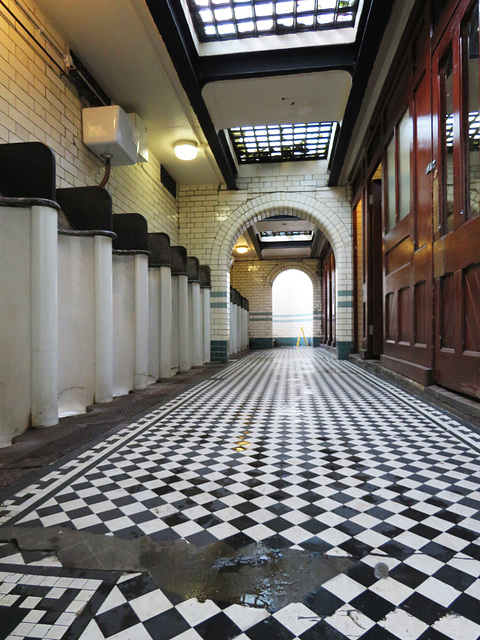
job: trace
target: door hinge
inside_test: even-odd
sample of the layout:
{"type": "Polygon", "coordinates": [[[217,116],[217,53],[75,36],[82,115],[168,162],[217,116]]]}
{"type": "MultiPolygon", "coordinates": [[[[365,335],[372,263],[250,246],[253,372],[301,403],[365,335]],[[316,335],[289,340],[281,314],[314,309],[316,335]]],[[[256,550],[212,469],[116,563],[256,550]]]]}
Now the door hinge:
{"type": "Polygon", "coordinates": [[[435,170],[436,166],[436,160],[431,161],[426,167],[425,174],[428,175],[433,171],[435,170]]]}

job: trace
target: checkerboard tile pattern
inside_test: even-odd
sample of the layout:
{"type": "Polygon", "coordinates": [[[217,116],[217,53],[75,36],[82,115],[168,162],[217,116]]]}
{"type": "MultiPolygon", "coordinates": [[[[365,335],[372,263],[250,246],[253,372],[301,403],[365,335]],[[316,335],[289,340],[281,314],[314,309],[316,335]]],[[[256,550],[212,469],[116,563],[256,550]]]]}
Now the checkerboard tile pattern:
{"type": "Polygon", "coordinates": [[[293,547],[312,554],[347,555],[356,560],[355,566],[312,591],[302,603],[292,603],[278,611],[191,600],[184,602],[153,587],[146,593],[131,590],[126,598],[118,583],[110,599],[90,622],[83,639],[138,637],[195,639],[342,638],[421,640],[480,638],[480,439],[474,430],[348,363],[338,362],[318,349],[287,349],[255,354],[235,363],[232,367],[133,424],[6,500],[0,515],[5,523],[31,527],[55,525],[125,538],[147,535],[161,543],[183,538],[199,547],[222,540],[239,550],[253,542],[275,551],[293,547]],[[134,631],[114,627],[115,607],[130,611],[122,619],[131,620],[134,631]],[[389,567],[388,577],[375,577],[375,566],[381,561],[389,567]],[[153,598],[156,606],[144,605],[153,598]]]}

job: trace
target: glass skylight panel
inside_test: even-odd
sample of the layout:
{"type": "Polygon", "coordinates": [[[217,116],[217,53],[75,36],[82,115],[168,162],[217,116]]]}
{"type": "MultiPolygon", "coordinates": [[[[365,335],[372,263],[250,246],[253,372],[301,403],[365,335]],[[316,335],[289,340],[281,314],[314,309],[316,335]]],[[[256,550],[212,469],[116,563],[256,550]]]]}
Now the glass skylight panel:
{"type": "Polygon", "coordinates": [[[277,35],[307,31],[353,27],[355,23],[359,0],[188,0],[188,4],[198,38],[202,42],[269,35],[277,35]]]}
{"type": "Polygon", "coordinates": [[[269,243],[288,242],[311,242],[313,235],[313,230],[292,230],[288,231],[263,231],[259,233],[261,242],[269,243]]]}
{"type": "Polygon", "coordinates": [[[303,123],[260,126],[236,127],[229,130],[230,137],[239,163],[259,163],[299,160],[319,160],[327,158],[337,123],[331,122],[325,123],[303,123]]]}

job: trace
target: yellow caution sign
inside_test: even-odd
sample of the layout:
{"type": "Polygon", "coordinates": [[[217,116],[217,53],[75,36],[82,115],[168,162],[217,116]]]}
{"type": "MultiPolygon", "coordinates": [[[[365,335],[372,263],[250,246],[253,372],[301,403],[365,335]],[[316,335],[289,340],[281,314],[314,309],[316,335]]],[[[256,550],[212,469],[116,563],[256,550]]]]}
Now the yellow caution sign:
{"type": "Polygon", "coordinates": [[[308,346],[308,345],[303,328],[302,326],[300,329],[300,330],[296,346],[299,347],[300,342],[302,334],[305,342],[305,345],[308,346]]]}

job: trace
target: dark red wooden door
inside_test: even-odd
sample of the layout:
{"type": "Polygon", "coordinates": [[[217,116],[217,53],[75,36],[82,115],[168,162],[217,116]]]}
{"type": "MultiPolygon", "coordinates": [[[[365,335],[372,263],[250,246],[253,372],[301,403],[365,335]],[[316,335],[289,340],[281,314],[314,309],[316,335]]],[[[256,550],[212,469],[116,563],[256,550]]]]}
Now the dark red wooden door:
{"type": "Polygon", "coordinates": [[[457,391],[480,398],[480,150],[479,35],[479,3],[465,0],[460,6],[434,54],[433,67],[435,110],[435,152],[437,167],[434,188],[434,253],[435,313],[435,377],[438,384],[457,391]]]}
{"type": "Polygon", "coordinates": [[[380,357],[383,350],[383,287],[382,264],[382,183],[380,179],[375,179],[368,182],[367,203],[363,212],[363,255],[365,256],[363,274],[364,333],[362,343],[362,356],[368,359],[380,357]]]}
{"type": "Polygon", "coordinates": [[[333,346],[336,344],[336,285],[335,279],[336,275],[334,254],[331,251],[324,262],[323,277],[323,313],[324,335],[324,343],[333,346]]]}
{"type": "Polygon", "coordinates": [[[388,146],[385,160],[386,168],[384,184],[384,329],[385,333],[382,360],[389,367],[423,384],[430,384],[432,380],[433,347],[432,342],[432,252],[431,231],[432,185],[431,79],[428,66],[417,73],[412,85],[411,95],[407,109],[396,126],[394,135],[388,146]]]}

